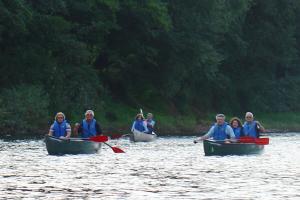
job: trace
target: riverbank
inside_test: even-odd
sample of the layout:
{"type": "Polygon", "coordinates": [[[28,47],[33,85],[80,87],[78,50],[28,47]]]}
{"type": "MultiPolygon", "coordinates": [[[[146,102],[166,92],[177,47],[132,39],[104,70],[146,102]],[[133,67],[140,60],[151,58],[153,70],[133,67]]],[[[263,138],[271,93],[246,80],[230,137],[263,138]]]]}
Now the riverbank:
{"type": "MultiPolygon", "coordinates": [[[[182,114],[164,109],[157,110],[146,108],[142,110],[145,116],[149,112],[153,113],[156,124],[155,132],[161,136],[190,136],[201,135],[207,132],[210,127],[214,123],[215,113],[209,113],[207,114],[191,112],[187,112],[187,114],[182,114]]],[[[131,126],[136,114],[140,112],[140,109],[130,107],[118,104],[112,104],[114,105],[105,106],[105,108],[95,109],[95,117],[101,125],[104,134],[110,135],[115,134],[126,134],[130,133],[131,126]]],[[[255,113],[255,119],[261,122],[261,123],[266,129],[267,135],[268,133],[289,132],[300,132],[300,113],[293,113],[255,113]]],[[[14,127],[3,127],[0,134],[0,137],[9,137],[11,136],[17,138],[29,136],[40,137],[48,133],[49,127],[53,121],[49,115],[49,120],[45,119],[45,123],[37,129],[33,129],[30,124],[24,129],[13,129],[14,127]]],[[[72,127],[76,122],[80,122],[84,116],[82,115],[75,115],[67,114],[67,119],[72,127]]],[[[243,112],[239,115],[230,114],[226,115],[226,121],[235,116],[239,117],[243,121],[244,116],[243,112]]]]}
{"type": "MultiPolygon", "coordinates": [[[[199,116],[194,114],[184,115],[170,115],[165,113],[153,112],[155,116],[156,124],[156,131],[159,135],[166,136],[188,136],[201,135],[207,132],[208,130],[214,122],[215,115],[214,113],[199,116]]],[[[273,133],[296,132],[300,132],[300,113],[260,113],[255,115],[255,120],[260,121],[265,128],[267,134],[273,133]]],[[[123,116],[122,120],[111,123],[104,119],[102,123],[103,129],[108,134],[112,133],[127,134],[130,132],[131,124],[134,116],[126,116],[124,113],[123,116]]],[[[230,121],[229,120],[236,115],[227,115],[226,121],[230,121]]],[[[240,114],[239,118],[243,121],[243,116],[240,114]]]]}

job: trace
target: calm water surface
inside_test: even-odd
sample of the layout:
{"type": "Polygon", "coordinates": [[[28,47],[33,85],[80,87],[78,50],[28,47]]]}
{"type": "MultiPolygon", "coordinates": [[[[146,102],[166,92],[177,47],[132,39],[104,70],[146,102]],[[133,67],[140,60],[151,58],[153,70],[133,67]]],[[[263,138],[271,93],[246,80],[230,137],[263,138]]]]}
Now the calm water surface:
{"type": "Polygon", "coordinates": [[[90,155],[78,155],[52,156],[48,155],[43,140],[28,140],[6,141],[0,140],[0,199],[273,199],[300,199],[300,133],[290,133],[288,134],[278,134],[270,136],[270,145],[266,146],[263,155],[241,156],[226,156],[222,157],[216,156],[208,157],[204,156],[202,143],[193,145],[193,137],[165,137],[151,143],[131,143],[126,139],[110,141],[110,143],[119,145],[127,152],[123,154],[115,154],[105,145],[98,154],[90,155]]]}

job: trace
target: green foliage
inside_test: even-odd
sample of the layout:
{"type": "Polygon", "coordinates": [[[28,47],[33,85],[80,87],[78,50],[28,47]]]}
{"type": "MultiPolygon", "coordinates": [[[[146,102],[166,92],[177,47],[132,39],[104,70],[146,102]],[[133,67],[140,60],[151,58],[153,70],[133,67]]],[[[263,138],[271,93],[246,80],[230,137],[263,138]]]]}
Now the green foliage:
{"type": "Polygon", "coordinates": [[[49,115],[48,108],[49,105],[48,96],[45,92],[40,86],[28,85],[20,85],[14,88],[3,90],[1,94],[1,105],[0,109],[1,113],[1,134],[14,134],[12,133],[26,134],[39,131],[39,128],[47,126],[47,120],[49,115]]]}
{"type": "MultiPolygon", "coordinates": [[[[201,115],[212,112],[241,113],[250,110],[254,112],[282,112],[299,111],[298,101],[299,97],[300,31],[300,5],[299,1],[273,0],[200,0],[155,0],[143,1],[129,0],[125,1],[115,0],[53,0],[49,1],[39,0],[0,0],[0,74],[0,85],[5,94],[11,93],[19,87],[31,91],[33,86],[39,85],[42,94],[44,89],[48,95],[45,104],[52,116],[59,111],[63,111],[73,120],[81,119],[85,109],[104,110],[99,115],[105,122],[122,120],[133,115],[129,113],[120,115],[112,108],[130,110],[135,113],[135,108],[144,107],[154,110],[162,110],[166,113],[189,115],[190,111],[201,115]]],[[[2,102],[7,103],[7,99],[2,96],[2,102]]],[[[5,114],[6,110],[2,107],[0,111],[5,114]]]]}

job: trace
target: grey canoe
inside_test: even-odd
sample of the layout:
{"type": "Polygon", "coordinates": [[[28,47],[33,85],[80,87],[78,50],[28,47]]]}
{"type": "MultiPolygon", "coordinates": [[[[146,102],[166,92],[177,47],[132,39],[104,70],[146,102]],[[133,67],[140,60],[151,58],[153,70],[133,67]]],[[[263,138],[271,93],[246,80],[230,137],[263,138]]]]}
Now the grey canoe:
{"type": "Polygon", "coordinates": [[[153,141],[157,139],[157,135],[153,132],[151,134],[145,133],[138,131],[135,130],[135,132],[134,130],[130,136],[130,140],[136,142],[149,142],[153,141]]]}
{"type": "Polygon", "coordinates": [[[45,136],[45,141],[47,150],[50,155],[54,155],[73,154],[93,154],[98,152],[101,147],[101,143],[89,141],[85,139],[80,138],[60,139],[53,137],[49,136],[45,136]]]}

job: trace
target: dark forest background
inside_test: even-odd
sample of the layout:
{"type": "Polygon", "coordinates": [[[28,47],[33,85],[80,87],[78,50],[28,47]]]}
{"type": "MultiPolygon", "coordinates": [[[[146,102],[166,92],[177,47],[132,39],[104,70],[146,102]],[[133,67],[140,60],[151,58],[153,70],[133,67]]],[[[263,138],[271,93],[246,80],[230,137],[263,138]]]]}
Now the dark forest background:
{"type": "Polygon", "coordinates": [[[94,109],[103,116],[102,120],[118,121],[119,112],[128,112],[142,107],[172,115],[187,115],[192,112],[200,116],[206,113],[222,112],[231,113],[242,113],[246,111],[260,112],[291,112],[300,111],[300,55],[300,1],[294,0],[146,0],[0,0],[0,128],[6,132],[22,131],[27,132],[43,127],[52,119],[56,112],[64,111],[70,119],[81,119],[85,109],[94,109]]]}

